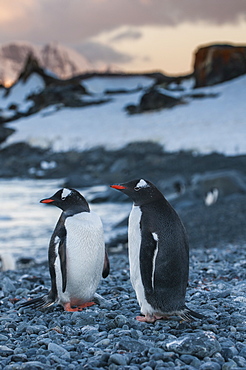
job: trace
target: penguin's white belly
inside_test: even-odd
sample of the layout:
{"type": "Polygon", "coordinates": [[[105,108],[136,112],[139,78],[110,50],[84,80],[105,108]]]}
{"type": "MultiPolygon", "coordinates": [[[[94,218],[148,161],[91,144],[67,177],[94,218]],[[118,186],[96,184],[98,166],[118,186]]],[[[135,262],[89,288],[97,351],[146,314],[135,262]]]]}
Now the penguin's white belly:
{"type": "Polygon", "coordinates": [[[136,293],[137,299],[141,309],[142,314],[146,315],[147,314],[152,315],[154,311],[150,304],[147,301],[145,297],[144,287],[142,281],[140,269],[140,255],[141,237],[140,222],[142,213],[138,206],[133,205],[132,210],[129,217],[128,240],[129,257],[130,269],[130,279],[133,287],[136,293]]]}
{"type": "Polygon", "coordinates": [[[102,224],[100,219],[94,212],[84,212],[67,218],[65,222],[65,226],[67,231],[66,246],[66,260],[67,282],[65,292],[62,292],[62,278],[59,255],[56,259],[55,265],[57,280],[58,297],[59,303],[63,304],[69,302],[73,305],[78,305],[87,302],[93,298],[100,281],[102,275],[105,253],[104,237],[102,224]]]}

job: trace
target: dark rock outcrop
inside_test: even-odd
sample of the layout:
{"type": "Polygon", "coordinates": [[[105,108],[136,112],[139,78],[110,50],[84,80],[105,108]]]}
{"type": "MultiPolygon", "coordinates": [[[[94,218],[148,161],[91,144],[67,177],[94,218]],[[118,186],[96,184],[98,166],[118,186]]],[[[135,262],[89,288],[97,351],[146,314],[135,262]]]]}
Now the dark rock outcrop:
{"type": "Polygon", "coordinates": [[[39,75],[44,81],[44,88],[40,91],[36,92],[32,92],[27,96],[26,100],[30,100],[34,103],[26,112],[20,111],[18,105],[13,104],[8,108],[15,112],[15,114],[5,116],[0,114],[0,123],[4,123],[12,121],[34,114],[51,105],[57,105],[59,108],[64,107],[82,107],[90,105],[96,105],[105,103],[111,100],[108,98],[98,98],[91,96],[91,98],[88,97],[88,93],[84,86],[81,83],[81,79],[80,77],[64,80],[57,78],[46,71],[40,66],[36,58],[31,53],[27,59],[24,68],[20,74],[15,84],[6,90],[5,96],[9,96],[13,87],[20,83],[25,84],[32,75],[35,74],[39,75]],[[85,97],[86,95],[86,99],[82,99],[85,97]]]}
{"type": "Polygon", "coordinates": [[[53,76],[50,74],[46,73],[44,69],[40,66],[38,61],[33,54],[29,54],[25,62],[24,66],[17,79],[17,80],[14,85],[18,83],[19,81],[23,81],[25,83],[32,74],[35,73],[42,77],[46,86],[51,85],[49,84],[59,83],[60,79],[56,78],[54,74],[53,76]]]}
{"type": "Polygon", "coordinates": [[[213,189],[218,189],[219,196],[226,196],[237,193],[240,194],[246,194],[246,178],[241,172],[230,169],[232,170],[212,171],[207,171],[201,174],[197,174],[192,177],[192,191],[198,195],[196,196],[203,196],[213,189]]]}
{"type": "Polygon", "coordinates": [[[151,90],[147,92],[141,97],[139,105],[130,105],[126,106],[126,109],[128,113],[132,114],[139,113],[156,110],[167,108],[171,108],[178,104],[179,104],[183,103],[182,99],[173,97],[169,95],[162,93],[156,89],[151,89],[151,90]]]}
{"type": "Polygon", "coordinates": [[[15,132],[15,130],[11,128],[4,127],[3,125],[0,125],[0,143],[2,143],[11,135],[15,132]]]}
{"type": "Polygon", "coordinates": [[[194,68],[195,86],[196,88],[201,87],[214,85],[222,82],[230,80],[246,73],[246,46],[220,45],[209,45],[204,47],[199,48],[195,54],[194,68]]]}

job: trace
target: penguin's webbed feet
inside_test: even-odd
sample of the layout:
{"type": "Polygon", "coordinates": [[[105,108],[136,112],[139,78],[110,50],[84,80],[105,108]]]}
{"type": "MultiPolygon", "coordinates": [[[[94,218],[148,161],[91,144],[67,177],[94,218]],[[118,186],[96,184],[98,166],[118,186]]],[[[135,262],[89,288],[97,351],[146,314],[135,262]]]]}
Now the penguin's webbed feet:
{"type": "Polygon", "coordinates": [[[69,302],[63,305],[64,310],[68,312],[79,312],[83,310],[84,308],[89,307],[95,304],[95,302],[87,302],[81,305],[75,306],[76,307],[71,306],[71,303],[69,302]]]}
{"type": "Polygon", "coordinates": [[[140,322],[153,323],[158,320],[164,319],[165,320],[170,318],[166,316],[151,315],[147,315],[149,314],[142,316],[138,316],[137,315],[136,320],[140,322]]]}

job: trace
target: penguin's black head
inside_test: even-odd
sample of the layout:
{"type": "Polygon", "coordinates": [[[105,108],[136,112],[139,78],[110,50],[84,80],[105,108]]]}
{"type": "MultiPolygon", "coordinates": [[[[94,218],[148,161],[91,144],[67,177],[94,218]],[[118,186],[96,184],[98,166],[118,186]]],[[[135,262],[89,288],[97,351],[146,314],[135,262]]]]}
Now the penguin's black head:
{"type": "Polygon", "coordinates": [[[68,188],[64,188],[57,191],[53,196],[41,200],[40,203],[44,203],[54,205],[61,209],[66,213],[68,213],[71,215],[76,213],[85,212],[90,212],[89,206],[86,200],[77,190],[68,188]]]}
{"type": "Polygon", "coordinates": [[[133,200],[134,204],[140,206],[158,199],[158,198],[163,197],[162,193],[149,181],[144,179],[137,179],[129,182],[115,185],[110,185],[110,187],[114,188],[121,191],[127,195],[133,200]]]}

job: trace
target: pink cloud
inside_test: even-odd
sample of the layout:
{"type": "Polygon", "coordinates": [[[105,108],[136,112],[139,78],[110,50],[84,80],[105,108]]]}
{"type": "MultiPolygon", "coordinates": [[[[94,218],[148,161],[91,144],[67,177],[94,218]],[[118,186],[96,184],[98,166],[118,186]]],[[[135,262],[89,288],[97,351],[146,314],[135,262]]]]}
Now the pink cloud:
{"type": "Polygon", "coordinates": [[[51,0],[18,0],[16,8],[12,2],[8,2],[0,0],[1,14],[8,13],[11,8],[12,19],[6,19],[5,22],[0,22],[0,42],[9,41],[15,39],[25,39],[30,41],[45,42],[50,39],[67,43],[77,43],[96,35],[104,31],[108,31],[123,25],[136,26],[152,25],[175,26],[183,22],[195,22],[202,21],[215,24],[236,23],[242,17],[246,20],[246,0],[142,0],[75,0],[71,1],[51,0]]]}

